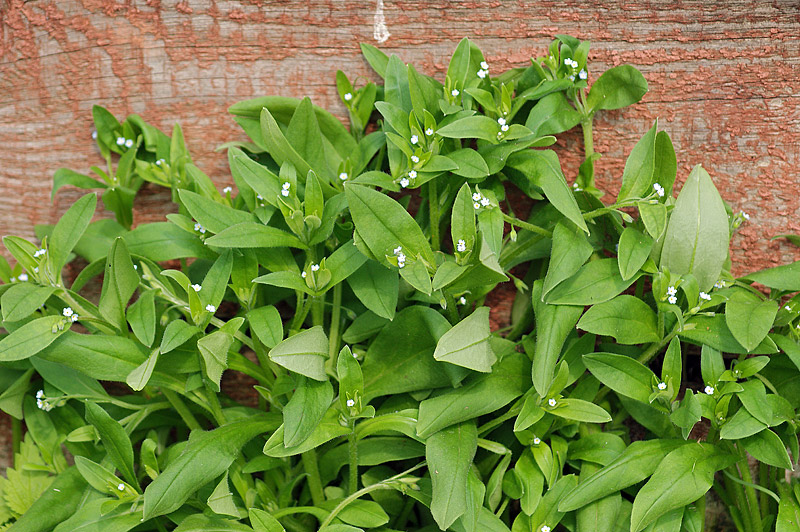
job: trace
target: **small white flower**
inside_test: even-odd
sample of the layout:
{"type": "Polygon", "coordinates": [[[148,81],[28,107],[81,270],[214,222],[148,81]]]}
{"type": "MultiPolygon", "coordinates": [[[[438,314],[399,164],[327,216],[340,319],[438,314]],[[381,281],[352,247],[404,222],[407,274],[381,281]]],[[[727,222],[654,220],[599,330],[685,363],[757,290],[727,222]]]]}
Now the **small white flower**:
{"type": "Polygon", "coordinates": [[[96,140],[97,138],[97,131],[95,131],[97,130],[93,131],[91,135],[92,139],[96,140]]]}
{"type": "Polygon", "coordinates": [[[657,386],[658,389],[660,390],[664,390],[668,387],[667,386],[665,382],[659,382],[657,386]]]}
{"type": "Polygon", "coordinates": [[[787,312],[791,312],[792,311],[792,307],[789,305],[785,305],[784,308],[787,312]]]}
{"type": "Polygon", "coordinates": [[[709,385],[705,387],[704,392],[705,394],[709,395],[713,395],[715,391],[714,387],[709,385]]]}
{"type": "Polygon", "coordinates": [[[543,525],[540,530],[540,532],[551,532],[551,528],[549,526],[545,525],[543,525]]]}
{"type": "Polygon", "coordinates": [[[408,178],[404,177],[400,180],[400,182],[399,183],[402,188],[405,188],[409,186],[410,182],[408,178]]]}
{"type": "Polygon", "coordinates": [[[505,125],[506,125],[506,119],[502,117],[501,117],[497,119],[498,124],[502,126],[505,125]]]}
{"type": "Polygon", "coordinates": [[[355,405],[355,401],[353,399],[349,399],[346,401],[346,405],[351,408],[355,405]]]}
{"type": "Polygon", "coordinates": [[[203,287],[199,284],[192,284],[191,287],[195,292],[200,292],[202,288],[203,287]]]}
{"type": "Polygon", "coordinates": [[[34,267],[33,271],[34,273],[38,273],[39,271],[39,267],[34,267]]]}
{"type": "Polygon", "coordinates": [[[497,135],[497,140],[502,139],[503,135],[503,133],[502,132],[498,132],[497,135]]]}
{"type": "Polygon", "coordinates": [[[74,313],[73,309],[70,308],[72,307],[65,307],[62,311],[62,315],[65,317],[71,317],[74,313]]]}
{"type": "Polygon", "coordinates": [[[588,76],[586,71],[585,70],[581,70],[578,75],[579,79],[584,80],[586,80],[588,76]]]}
{"type": "Polygon", "coordinates": [[[401,261],[398,257],[398,268],[403,268],[405,265],[405,261],[403,260],[401,261]]]}
{"type": "Polygon", "coordinates": [[[223,193],[226,194],[231,193],[232,191],[232,187],[228,186],[227,186],[223,189],[223,193]]]}
{"type": "Polygon", "coordinates": [[[408,172],[408,174],[409,178],[414,179],[417,177],[417,172],[414,170],[412,170],[408,172]]]}
{"type": "Polygon", "coordinates": [[[465,240],[461,239],[459,239],[457,243],[457,251],[460,252],[465,252],[466,250],[466,245],[465,240]]]}
{"type": "Polygon", "coordinates": [[[672,296],[677,294],[677,291],[675,287],[673,286],[669,286],[667,289],[667,294],[668,296],[672,296]]]}
{"type": "Polygon", "coordinates": [[[37,258],[46,254],[46,250],[42,248],[43,249],[40,249],[35,252],[34,253],[34,257],[37,258]]]}
{"type": "Polygon", "coordinates": [[[400,252],[397,256],[397,260],[400,262],[404,262],[406,261],[406,257],[405,254],[401,253],[400,252]]]}
{"type": "Polygon", "coordinates": [[[480,201],[480,200],[482,196],[480,193],[476,192],[472,194],[472,197],[473,201],[480,201]]]}
{"type": "Polygon", "coordinates": [[[211,313],[212,313],[216,312],[216,308],[215,306],[211,304],[207,304],[205,308],[205,310],[211,313]]]}
{"type": "Polygon", "coordinates": [[[300,273],[302,278],[306,278],[307,277],[307,273],[308,272],[304,271],[300,273]]]}
{"type": "Polygon", "coordinates": [[[418,156],[414,155],[411,156],[411,161],[416,164],[417,162],[418,164],[420,160],[418,156]]]}
{"type": "Polygon", "coordinates": [[[725,287],[725,282],[724,280],[720,280],[714,284],[714,288],[720,289],[725,287]]]}
{"type": "Polygon", "coordinates": [[[658,183],[654,183],[656,184],[653,184],[653,188],[659,197],[663,197],[665,193],[665,192],[664,188],[658,183]]]}
{"type": "Polygon", "coordinates": [[[548,405],[551,407],[555,407],[557,403],[556,399],[554,398],[550,398],[548,401],[548,405]]]}
{"type": "Polygon", "coordinates": [[[24,282],[28,281],[28,276],[26,273],[22,273],[18,276],[18,280],[24,282]]]}
{"type": "Polygon", "coordinates": [[[157,160],[156,160],[155,164],[158,166],[160,166],[164,164],[166,162],[165,159],[161,158],[157,160]]]}
{"type": "Polygon", "coordinates": [[[465,297],[463,296],[462,295],[459,299],[459,304],[464,305],[466,305],[467,301],[465,297]]]}
{"type": "Polygon", "coordinates": [[[574,75],[570,75],[569,78],[571,81],[575,81],[575,75],[573,74],[574,75]]]}
{"type": "Polygon", "coordinates": [[[505,124],[501,126],[501,131],[503,132],[507,132],[509,130],[509,126],[505,124]]]}
{"type": "Polygon", "coordinates": [[[569,58],[565,58],[564,60],[564,64],[568,66],[571,66],[571,59],[569,58]]]}
{"type": "Polygon", "coordinates": [[[18,280],[14,277],[11,277],[10,280],[11,283],[13,283],[17,281],[18,280]]]}
{"type": "Polygon", "coordinates": [[[124,491],[125,489],[125,487],[123,483],[119,483],[121,484],[118,484],[117,489],[120,491],[124,491]]]}
{"type": "Polygon", "coordinates": [[[487,62],[486,61],[482,61],[480,64],[480,67],[484,70],[488,70],[489,68],[489,66],[487,62]]]}
{"type": "Polygon", "coordinates": [[[677,300],[676,296],[669,296],[668,298],[668,302],[673,305],[677,304],[677,300]]]}
{"type": "Polygon", "coordinates": [[[396,255],[400,254],[402,251],[402,246],[399,246],[393,250],[393,254],[396,255]]]}
{"type": "Polygon", "coordinates": [[[39,390],[36,394],[36,398],[39,399],[43,399],[44,397],[44,392],[43,390],[39,390]]]}
{"type": "Polygon", "coordinates": [[[480,209],[481,206],[480,203],[476,202],[474,202],[473,205],[476,210],[480,209]]]}
{"type": "Polygon", "coordinates": [[[429,136],[433,135],[434,131],[432,128],[428,128],[425,130],[425,134],[428,136],[429,136]]]}
{"type": "Polygon", "coordinates": [[[410,138],[411,145],[412,144],[417,144],[418,142],[418,136],[416,135],[412,135],[410,138]]]}
{"type": "Polygon", "coordinates": [[[704,300],[711,300],[711,296],[707,293],[703,292],[700,292],[699,295],[700,298],[704,300]]]}
{"type": "Polygon", "coordinates": [[[348,178],[348,174],[345,172],[341,172],[339,175],[339,179],[343,181],[347,180],[348,178]]]}
{"type": "Polygon", "coordinates": [[[73,314],[70,318],[71,322],[75,323],[76,322],[78,321],[79,317],[79,315],[77,314],[73,314]]]}
{"type": "Polygon", "coordinates": [[[579,65],[577,61],[573,60],[572,61],[571,66],[574,68],[578,68],[579,65]]]}
{"type": "Polygon", "coordinates": [[[311,271],[315,272],[319,270],[320,268],[319,264],[312,264],[310,268],[311,270],[311,271]]]}
{"type": "MultiPolygon", "coordinates": [[[[283,189],[281,191],[281,195],[284,197],[288,197],[290,193],[289,190],[283,189]]],[[[262,205],[263,207],[263,204],[262,205]]]]}
{"type": "Polygon", "coordinates": [[[451,92],[451,94],[453,97],[457,97],[460,93],[457,89],[453,89],[451,92]]]}
{"type": "Polygon", "coordinates": [[[134,143],[134,141],[130,139],[127,139],[125,142],[125,147],[128,148],[129,148],[133,147],[134,143]]]}
{"type": "Polygon", "coordinates": [[[489,199],[485,197],[482,197],[480,202],[482,206],[487,207],[491,205],[491,203],[489,199]]]}
{"type": "Polygon", "coordinates": [[[477,76],[482,79],[485,79],[487,72],[483,70],[478,70],[477,72],[477,76]]]}
{"type": "Polygon", "coordinates": [[[750,215],[747,213],[743,211],[740,211],[741,216],[746,220],[750,221],[750,215]]]}
{"type": "Polygon", "coordinates": [[[539,445],[541,442],[540,438],[535,436],[533,437],[532,443],[535,445],[539,445]]]}
{"type": "Polygon", "coordinates": [[[116,141],[116,145],[121,146],[125,145],[126,139],[123,137],[117,137],[116,141]]]}
{"type": "Polygon", "coordinates": [[[353,95],[349,92],[344,94],[344,99],[345,101],[349,101],[352,100],[353,95]]]}

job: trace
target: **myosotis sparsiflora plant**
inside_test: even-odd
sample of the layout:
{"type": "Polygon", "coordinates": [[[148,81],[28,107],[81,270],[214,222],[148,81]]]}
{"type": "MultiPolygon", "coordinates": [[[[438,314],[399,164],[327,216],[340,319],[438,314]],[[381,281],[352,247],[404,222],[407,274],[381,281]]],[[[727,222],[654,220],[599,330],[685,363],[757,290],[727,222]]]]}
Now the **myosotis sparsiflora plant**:
{"type": "Polygon", "coordinates": [[[3,240],[16,265],[0,262],[2,320],[8,334],[0,340],[0,407],[15,418],[15,464],[0,481],[0,526],[14,531],[143,530],[315,531],[401,530],[508,531],[704,531],[706,493],[714,490],[738,531],[797,530],[799,485],[787,475],[798,457],[796,380],[800,377],[799,266],[790,264],[735,279],[730,275],[729,240],[747,215],[731,213],[702,166],[693,168],[676,199],[677,160],[668,135],[655,124],[630,151],[614,203],[605,204],[594,180],[593,118],[597,113],[635,104],[648,90],[643,76],[631,65],[614,66],[589,85],[588,43],[559,35],[543,58],[496,76],[480,50],[466,38],[457,46],[443,83],[366,44],[361,50],[384,83],[354,86],[342,71],[335,78],[351,127],[305,99],[269,97],[237,103],[229,109],[251,140],[226,144],[234,186],[220,191],[190,158],[179,126],[168,136],[133,114],[122,123],[100,106],[93,111],[104,168],[92,167],[93,177],[60,168],[54,177],[54,195],[63,185],[102,190],[102,201],[116,219],[93,221],[96,193],[78,199],[55,226],[36,228],[41,244],[8,235],[3,240]],[[131,227],[134,196],[144,182],[170,188],[178,210],[162,222],[131,227]],[[578,125],[584,133],[584,160],[570,186],[552,146],[555,136],[578,125]],[[507,280],[517,287],[510,325],[493,332],[485,296],[507,280]],[[258,397],[239,403],[223,391],[230,374],[258,397]],[[531,210],[522,217],[512,209],[506,194],[528,197],[531,210]]]}

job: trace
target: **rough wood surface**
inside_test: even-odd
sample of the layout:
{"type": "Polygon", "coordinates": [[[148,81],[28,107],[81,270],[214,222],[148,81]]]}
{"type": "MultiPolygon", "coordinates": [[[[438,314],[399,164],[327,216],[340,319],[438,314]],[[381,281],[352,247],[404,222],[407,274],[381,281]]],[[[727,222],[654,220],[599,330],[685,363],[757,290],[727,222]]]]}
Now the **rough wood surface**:
{"type": "MultiPolygon", "coordinates": [[[[133,111],[166,131],[180,121],[196,163],[222,186],[230,182],[225,156],[213,150],[223,142],[245,137],[225,111],[235,101],[263,95],[308,96],[317,104],[345,116],[334,87],[334,71],[375,78],[359,52],[358,42],[376,43],[376,36],[389,36],[380,46],[429,74],[442,74],[458,39],[467,35],[480,45],[495,72],[524,64],[533,56],[543,55],[554,33],[566,33],[592,41],[590,81],[615,64],[631,63],[643,72],[651,88],[640,105],[598,117],[595,148],[604,155],[598,164],[599,185],[614,195],[626,155],[656,117],[671,136],[678,153],[680,182],[697,162],[707,167],[727,202],[753,216],[734,240],[734,269],[737,274],[800,257],[790,244],[767,240],[775,234],[800,231],[800,34],[800,3],[794,1],[732,0],[727,2],[618,0],[501,1],[287,0],[197,1],[123,0],[0,0],[0,233],[33,237],[32,225],[53,222],[78,195],[76,191],[63,191],[51,207],[49,196],[53,172],[62,165],[83,172],[101,160],[92,143],[91,105],[101,103],[121,118],[133,111]],[[378,27],[380,9],[385,17],[385,28],[378,27]]],[[[168,196],[147,188],[137,203],[137,222],[162,217],[168,196]]],[[[578,134],[568,134],[559,142],[567,175],[574,175],[582,148],[578,134]]]]}

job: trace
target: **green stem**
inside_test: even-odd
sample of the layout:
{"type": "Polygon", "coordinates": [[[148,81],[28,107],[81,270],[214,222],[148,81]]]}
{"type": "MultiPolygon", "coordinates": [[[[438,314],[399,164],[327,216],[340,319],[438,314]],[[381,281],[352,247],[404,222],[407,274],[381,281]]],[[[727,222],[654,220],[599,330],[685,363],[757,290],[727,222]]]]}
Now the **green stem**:
{"type": "Polygon", "coordinates": [[[439,200],[437,186],[437,181],[434,177],[428,183],[429,214],[430,220],[431,242],[434,251],[438,251],[440,248],[440,237],[439,233],[440,211],[439,200]]]}
{"type": "Polygon", "coordinates": [[[706,496],[705,494],[699,498],[695,503],[696,509],[701,520],[699,530],[705,530],[705,524],[706,502],[706,496]]]}
{"type": "Polygon", "coordinates": [[[226,418],[222,410],[217,393],[212,387],[210,381],[204,378],[206,396],[206,400],[210,409],[210,411],[214,419],[218,426],[224,425],[226,422],[226,418]]]}
{"type": "Polygon", "coordinates": [[[190,430],[195,430],[202,429],[202,427],[189,409],[177,393],[166,388],[161,388],[161,392],[167,400],[178,413],[181,418],[190,430]]]}
{"type": "Polygon", "coordinates": [[[478,436],[482,437],[487,434],[492,430],[506,421],[511,419],[518,415],[522,409],[522,406],[524,402],[524,397],[516,402],[505,414],[494,419],[479,427],[478,428],[478,436]]]}
{"type": "Polygon", "coordinates": [[[325,294],[321,294],[323,295],[313,297],[312,300],[311,315],[312,313],[312,322],[313,326],[324,326],[324,316],[325,294]]]}
{"type": "Polygon", "coordinates": [[[507,223],[543,236],[550,238],[552,237],[552,232],[539,226],[530,223],[508,215],[503,212],[503,218],[507,223]]]}
{"type": "Polygon", "coordinates": [[[451,293],[446,290],[442,290],[446,301],[446,311],[448,315],[448,319],[452,325],[456,325],[460,321],[460,317],[456,305],[457,305],[456,301],[454,297],[451,293]]]}
{"type": "Polygon", "coordinates": [[[310,450],[302,453],[301,457],[304,468],[307,475],[309,488],[314,506],[320,507],[324,502],[325,498],[318,466],[317,457],[315,449],[310,450]]]}
{"type": "Polygon", "coordinates": [[[763,532],[762,524],[756,492],[746,456],[739,462],[739,468],[744,487],[745,496],[747,500],[747,508],[754,532],[763,532]]]}
{"type": "MultiPolygon", "coordinates": [[[[592,129],[593,123],[593,116],[589,116],[581,119],[581,124],[583,135],[585,158],[586,161],[594,154],[593,141],[593,133],[592,129]]],[[[586,187],[594,186],[594,170],[585,184],[586,187]]]]}
{"type": "Polygon", "coordinates": [[[418,469],[424,466],[427,462],[422,462],[392,477],[388,478],[383,481],[373,484],[351,494],[337,505],[320,525],[320,530],[330,524],[339,513],[352,502],[365,495],[374,491],[393,488],[392,483],[400,479],[418,469]]]}
{"type": "Polygon", "coordinates": [[[348,493],[351,494],[356,493],[358,489],[358,441],[355,429],[355,422],[350,422],[353,426],[348,439],[349,455],[349,472],[348,493]]]}
{"type": "Polygon", "coordinates": [[[763,463],[759,462],[759,488],[760,494],[759,499],[761,515],[769,515],[769,506],[770,502],[767,494],[762,490],[770,491],[760,487],[767,485],[769,472],[768,469],[770,467],[763,463]]]}
{"type": "Polygon", "coordinates": [[[290,330],[298,330],[305,320],[311,308],[312,299],[310,296],[304,299],[301,292],[298,301],[298,305],[294,316],[290,325],[290,330]]]}
{"type": "Polygon", "coordinates": [[[329,333],[329,356],[330,360],[335,361],[339,351],[341,318],[342,286],[342,282],[333,287],[333,297],[330,328],[329,333]]]}
{"type": "Polygon", "coordinates": [[[22,439],[22,425],[20,420],[13,416],[11,417],[12,437],[12,451],[14,455],[20,452],[20,446],[22,439]]]}
{"type": "Polygon", "coordinates": [[[409,497],[406,501],[401,511],[397,516],[395,520],[392,524],[392,529],[399,530],[405,529],[406,523],[414,507],[416,500],[409,497]]]}

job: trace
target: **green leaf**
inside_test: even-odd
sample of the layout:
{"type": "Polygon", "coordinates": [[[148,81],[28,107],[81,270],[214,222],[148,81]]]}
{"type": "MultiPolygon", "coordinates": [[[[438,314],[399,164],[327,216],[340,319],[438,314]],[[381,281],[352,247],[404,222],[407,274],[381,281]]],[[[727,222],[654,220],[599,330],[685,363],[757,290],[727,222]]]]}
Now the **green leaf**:
{"type": "Polygon", "coordinates": [[[702,496],[711,488],[715,472],[733,463],[736,459],[710,444],[690,443],[676,449],[666,456],[658,465],[649,481],[641,489],[634,500],[631,518],[631,532],[638,532],[667,512],[688,505],[702,496]]]}
{"type": "Polygon", "coordinates": [[[125,233],[122,237],[128,247],[129,253],[141,256],[153,261],[158,262],[184,258],[202,258],[215,259],[217,255],[210,250],[195,236],[172,223],[161,222],[140,225],[130,232],[125,233]]]}
{"type": "Polygon", "coordinates": [[[788,486],[779,485],[781,495],[778,510],[775,532],[792,532],[796,530],[800,527],[800,507],[794,494],[788,486]]]}
{"type": "MultiPolygon", "coordinates": [[[[488,165],[482,156],[476,151],[470,148],[463,148],[448,153],[446,157],[452,161],[458,167],[451,170],[453,174],[468,178],[474,179],[488,177],[490,173],[488,165]]],[[[431,171],[426,166],[425,171],[431,171]]]]}
{"type": "Polygon", "coordinates": [[[334,392],[331,384],[327,380],[322,382],[299,375],[297,377],[295,391],[283,410],[284,430],[284,446],[293,447],[303,442],[316,428],[323,418],[333,399],[334,392]]]}
{"type": "Polygon", "coordinates": [[[576,274],[563,281],[545,296],[545,300],[548,304],[585,306],[605,302],[616,296],[629,287],[638,278],[638,274],[627,280],[623,280],[620,274],[616,258],[606,258],[589,262],[580,268],[576,274]]]}
{"type": "MultiPolygon", "coordinates": [[[[208,497],[207,502],[208,507],[215,513],[221,515],[226,515],[235,517],[239,517],[238,511],[233,500],[232,494],[230,490],[228,473],[226,471],[210,496],[208,497]]],[[[208,530],[207,527],[202,530],[208,530]]]]}
{"type": "Polygon", "coordinates": [[[593,83],[587,98],[587,107],[593,112],[601,109],[612,110],[628,106],[640,101],[648,89],[648,85],[644,77],[635,67],[625,64],[610,69],[605,72],[593,83]]]}
{"type": "Polygon", "coordinates": [[[756,282],[773,289],[784,291],[794,292],[800,290],[800,261],[751,273],[741,278],[742,281],[751,282],[756,282]]]}
{"type": "Polygon", "coordinates": [[[677,275],[693,274],[697,280],[701,291],[708,291],[717,281],[727,256],[730,236],[728,217],[723,202],[708,173],[699,164],[691,172],[678,197],[668,225],[661,257],[661,267],[677,275]]]}
{"type": "Polygon", "coordinates": [[[100,313],[108,322],[114,324],[119,330],[127,330],[125,314],[128,302],[138,286],[139,282],[139,276],[135,269],[126,245],[122,238],[116,238],[107,258],[104,277],[104,281],[98,307],[100,313]]]}
{"type": "Polygon", "coordinates": [[[768,425],[772,425],[773,416],[773,412],[767,398],[766,389],[762,382],[754,379],[746,381],[741,383],[742,391],[737,394],[738,397],[747,411],[760,422],[768,425]]]}
{"type": "Polygon", "coordinates": [[[271,457],[284,457],[297,455],[318,447],[335,438],[351,433],[353,429],[341,425],[340,420],[340,414],[336,408],[330,408],[326,413],[323,419],[314,430],[311,435],[298,445],[293,447],[287,447],[283,445],[285,425],[282,425],[276,430],[265,444],[263,450],[264,454],[271,457]]]}
{"type": "Polygon", "coordinates": [[[0,297],[0,303],[2,307],[3,321],[12,322],[21,320],[29,316],[43,305],[55,290],[55,287],[49,286],[38,286],[32,283],[23,282],[11,285],[0,297]]]}
{"type": "Polygon", "coordinates": [[[160,353],[166,353],[171,351],[183,344],[200,332],[200,329],[182,320],[174,320],[168,324],[163,334],[160,346],[160,353]]]}
{"type": "Polygon", "coordinates": [[[591,255],[593,250],[586,237],[585,233],[572,223],[560,220],[553,230],[552,246],[549,265],[542,290],[542,296],[547,296],[553,288],[561,282],[575,274],[591,255]]]}
{"type": "Polygon", "coordinates": [[[271,349],[275,347],[283,338],[283,324],[278,310],[272,305],[261,306],[248,312],[247,317],[251,330],[262,343],[267,347],[271,349]]]}
{"type": "Polygon", "coordinates": [[[222,374],[228,366],[228,352],[233,344],[235,334],[244,322],[244,318],[237,317],[230,320],[218,330],[199,339],[197,343],[197,347],[199,351],[203,362],[205,373],[213,386],[218,391],[222,374]]]}
{"type": "Polygon", "coordinates": [[[581,121],[581,114],[573,107],[569,103],[564,93],[560,92],[555,92],[540,99],[532,108],[525,122],[525,126],[532,131],[535,136],[539,137],[547,135],[554,135],[572,129],[581,121]]]}
{"type": "Polygon", "coordinates": [[[402,253],[413,260],[419,255],[430,265],[436,264],[433,253],[427,240],[419,226],[401,204],[386,195],[364,186],[348,184],[345,188],[347,198],[353,221],[360,236],[373,255],[385,264],[389,264],[385,257],[394,255],[394,249],[402,246],[402,253]]]}
{"type": "Polygon", "coordinates": [[[85,405],[86,409],[86,418],[96,429],[104,448],[112,462],[130,484],[138,487],[138,483],[134,469],[134,460],[133,449],[130,439],[124,429],[117,420],[113,419],[105,410],[93,402],[87,401],[85,405]]]}
{"type": "Polygon", "coordinates": [[[307,248],[297,237],[285,231],[254,222],[244,222],[232,226],[205,240],[208,245],[225,248],[260,248],[291,247],[303,249],[307,248]]]}
{"type": "Polygon", "coordinates": [[[127,375],[125,382],[135,391],[140,391],[148,384],[159,358],[159,351],[155,350],[145,361],[127,375]]]}
{"type": "Polygon", "coordinates": [[[144,509],[143,516],[145,520],[172,512],[180,508],[189,497],[206,484],[224,473],[231,465],[242,447],[257,435],[275,429],[275,418],[264,416],[252,416],[245,419],[234,421],[207,432],[198,430],[192,432],[184,450],[179,456],[169,463],[162,473],[144,491],[144,509]]]}
{"type": "Polygon", "coordinates": [[[540,503],[530,518],[531,530],[536,531],[540,531],[542,527],[546,525],[554,529],[564,516],[564,512],[560,511],[559,507],[559,503],[567,493],[574,489],[578,481],[576,475],[568,475],[558,479],[548,490],[542,498],[540,503]]]}
{"type": "MultiPolygon", "coordinates": [[[[265,167],[252,159],[238,148],[231,148],[228,152],[229,165],[234,179],[243,181],[268,203],[273,206],[278,206],[278,199],[282,184],[278,176],[265,167]]],[[[221,231],[215,231],[208,225],[208,229],[216,233],[221,231]]],[[[240,223],[247,220],[238,220],[237,223],[240,223]]],[[[239,217],[242,215],[235,215],[239,217]]]]}
{"type": "Polygon", "coordinates": [[[653,178],[653,183],[658,183],[664,188],[666,197],[672,196],[672,189],[676,178],[677,170],[677,161],[675,151],[671,139],[666,131],[661,131],[656,135],[655,154],[655,160],[653,178]]]}
{"type": "Polygon", "coordinates": [[[440,336],[450,329],[450,325],[440,313],[428,307],[415,305],[408,307],[397,314],[392,322],[387,324],[369,346],[362,365],[365,381],[365,394],[367,398],[446,386],[450,384],[450,380],[442,365],[432,357],[440,336]],[[399,373],[396,368],[404,368],[399,373]]]}
{"type": "Polygon", "coordinates": [[[53,532],[126,532],[141,524],[141,515],[137,512],[131,512],[123,506],[118,507],[114,510],[107,513],[103,512],[104,504],[115,499],[103,497],[85,502],[67,519],[56,526],[53,532]]]}
{"type": "Polygon", "coordinates": [[[250,213],[236,209],[230,207],[221,203],[184,189],[179,189],[178,193],[180,200],[189,212],[192,217],[206,229],[211,232],[217,234],[230,227],[240,223],[251,222],[255,222],[255,217],[250,213]]]}
{"type": "Polygon", "coordinates": [[[513,154],[509,157],[507,165],[523,173],[533,185],[539,187],[550,202],[555,208],[587,234],[589,232],[580,209],[562,171],[558,156],[553,150],[524,150],[513,154]]]}
{"type": "Polygon", "coordinates": [[[469,69],[471,61],[471,48],[469,39],[464,37],[457,46],[449,63],[446,75],[459,90],[465,88],[467,76],[470,74],[469,69]]]}
{"type": "Polygon", "coordinates": [[[69,322],[60,329],[57,327],[64,321],[63,317],[56,315],[50,315],[35,319],[23,325],[0,340],[0,362],[6,362],[26,359],[40,352],[51,344],[69,329],[69,322]]]}
{"type": "MultiPolygon", "coordinates": [[[[694,328],[686,327],[678,333],[682,337],[727,353],[744,354],[749,353],[735,338],[729,330],[724,316],[717,313],[714,317],[698,315],[686,321],[686,325],[694,325],[694,328]]],[[[757,347],[750,351],[751,354],[769,354],[777,352],[777,348],[768,335],[757,347]]]]}
{"type": "Polygon", "coordinates": [[[268,108],[265,107],[261,109],[260,118],[260,128],[263,141],[269,153],[278,165],[280,166],[287,162],[292,164],[299,175],[307,175],[308,171],[312,169],[308,162],[299,154],[289,142],[278,124],[268,108]]]}
{"type": "Polygon", "coordinates": [[[80,198],[66,211],[54,228],[49,240],[48,253],[54,272],[59,275],[66,262],[67,258],[87,228],[95,212],[97,198],[94,193],[89,193],[80,198]]]}
{"type": "Polygon", "coordinates": [[[301,332],[282,341],[269,352],[270,359],[277,364],[291,371],[318,381],[326,381],[328,378],[325,372],[325,362],[328,357],[328,339],[322,327],[316,326],[301,332]]]}
{"type": "Polygon", "coordinates": [[[14,521],[14,532],[38,532],[51,529],[60,523],[70,518],[80,507],[87,484],[76,467],[72,466],[60,473],[48,487],[33,503],[21,517],[14,521]]]}
{"type": "Polygon", "coordinates": [[[568,458],[571,460],[580,460],[604,466],[608,465],[621,454],[626,448],[624,441],[618,436],[612,433],[604,432],[597,432],[581,436],[579,439],[571,441],[568,448],[568,458]]]}
{"type": "Polygon", "coordinates": [[[180,524],[173,532],[252,532],[253,529],[236,521],[216,516],[212,516],[201,514],[193,514],[182,520],[180,524]]]}
{"type": "MultiPolygon", "coordinates": [[[[287,141],[303,160],[307,162],[318,176],[330,176],[333,172],[328,161],[323,136],[309,97],[304,97],[293,114],[285,133],[287,141]]],[[[342,161],[338,154],[331,162],[335,162],[336,166],[342,161]]],[[[307,171],[300,175],[308,175],[307,171]]],[[[332,154],[337,153],[332,150],[332,154]]]]}
{"type": "Polygon", "coordinates": [[[627,226],[620,237],[618,252],[618,264],[621,276],[623,280],[630,279],[638,272],[649,256],[653,245],[653,239],[649,236],[630,226],[627,226]]]}
{"type": "Polygon", "coordinates": [[[265,511],[255,508],[249,508],[249,516],[251,524],[255,532],[285,532],[284,528],[277,519],[265,511]]]}
{"type": "Polygon", "coordinates": [[[470,116],[459,119],[438,129],[436,133],[443,137],[456,139],[475,138],[493,142],[497,142],[497,133],[500,132],[500,126],[496,121],[488,117],[480,115],[470,116]]]}
{"type": "Polygon", "coordinates": [[[466,421],[498,410],[526,392],[530,387],[530,381],[527,376],[529,364],[524,356],[517,352],[506,356],[497,363],[491,374],[485,375],[477,375],[458,388],[425,400],[420,403],[416,432],[418,436],[425,438],[448,426],[466,421]]]}
{"type": "Polygon", "coordinates": [[[652,192],[653,178],[655,169],[656,143],[658,121],[657,119],[651,128],[636,144],[627,158],[622,177],[622,183],[618,198],[618,202],[634,197],[642,197],[652,192]]]}
{"type": "Polygon", "coordinates": [[[391,55],[389,59],[384,75],[385,82],[384,87],[384,100],[400,108],[407,113],[412,112],[412,104],[408,81],[407,66],[395,55],[391,55]]]}
{"type": "Polygon", "coordinates": [[[649,405],[649,397],[653,390],[652,382],[655,380],[655,376],[651,370],[639,362],[627,356],[608,353],[591,353],[583,356],[584,363],[591,373],[601,382],[618,393],[649,405]]]}
{"type": "Polygon", "coordinates": [[[480,372],[489,373],[493,364],[497,359],[489,344],[490,332],[488,307],[480,307],[469,316],[458,323],[440,338],[434,353],[434,358],[439,361],[443,361],[480,372]]]}
{"type": "Polygon", "coordinates": [[[642,481],[652,474],[663,458],[669,453],[675,449],[686,444],[681,440],[649,440],[634,442],[614,460],[602,469],[585,480],[581,480],[578,486],[564,496],[558,505],[559,511],[566,512],[578,509],[594,501],[642,481]]]}
{"type": "Polygon", "coordinates": [[[377,315],[390,320],[394,319],[398,299],[399,279],[397,271],[385,267],[373,260],[368,260],[355,272],[346,279],[348,283],[357,297],[366,307],[377,315]]]}
{"type": "Polygon", "coordinates": [[[155,290],[149,290],[141,294],[137,301],[128,307],[127,316],[127,320],[130,325],[133,332],[137,339],[147,346],[152,346],[155,338],[156,327],[155,294],[155,290]]]}
{"type": "Polygon", "coordinates": [[[579,399],[571,398],[566,398],[559,400],[556,407],[548,410],[549,413],[567,419],[580,422],[595,423],[603,423],[611,421],[612,418],[605,409],[590,402],[579,399]]]}
{"type": "Polygon", "coordinates": [[[720,430],[720,438],[730,440],[739,440],[758,433],[767,428],[767,425],[759,421],[754,417],[744,408],[739,408],[733,416],[726,421],[720,430]]]}
{"type": "Polygon", "coordinates": [[[547,395],[552,383],[554,370],[566,338],[574,328],[579,319],[583,309],[578,307],[550,304],[542,301],[541,294],[542,282],[537,280],[534,284],[532,292],[532,299],[534,314],[536,318],[537,330],[532,369],[533,384],[538,394],[543,397],[547,395]]]}
{"type": "Polygon", "coordinates": [[[667,226],[668,221],[667,212],[667,207],[662,203],[637,202],[640,218],[644,224],[646,231],[653,239],[659,240],[664,236],[667,226]]]}
{"type": "Polygon", "coordinates": [[[432,499],[430,507],[434,519],[442,530],[447,530],[467,509],[468,487],[468,473],[477,449],[477,430],[474,422],[466,422],[438,432],[429,438],[426,443],[426,459],[432,482],[432,499]]]}
{"type": "Polygon", "coordinates": [[[633,296],[627,295],[620,295],[608,301],[594,305],[583,315],[577,325],[578,328],[598,335],[611,336],[620,344],[632,345],[659,341],[655,313],[645,302],[633,296]]]}
{"type": "Polygon", "coordinates": [[[779,306],[776,301],[763,299],[747,290],[736,290],[728,299],[725,305],[725,318],[728,328],[739,343],[749,352],[758,346],[768,334],[773,325],[779,306]]]}
{"type": "Polygon", "coordinates": [[[106,184],[91,177],[76,172],[67,168],[60,168],[56,170],[53,179],[53,186],[51,192],[51,202],[55,197],[57,192],[62,186],[69,185],[83,189],[107,188],[106,184]]]}

